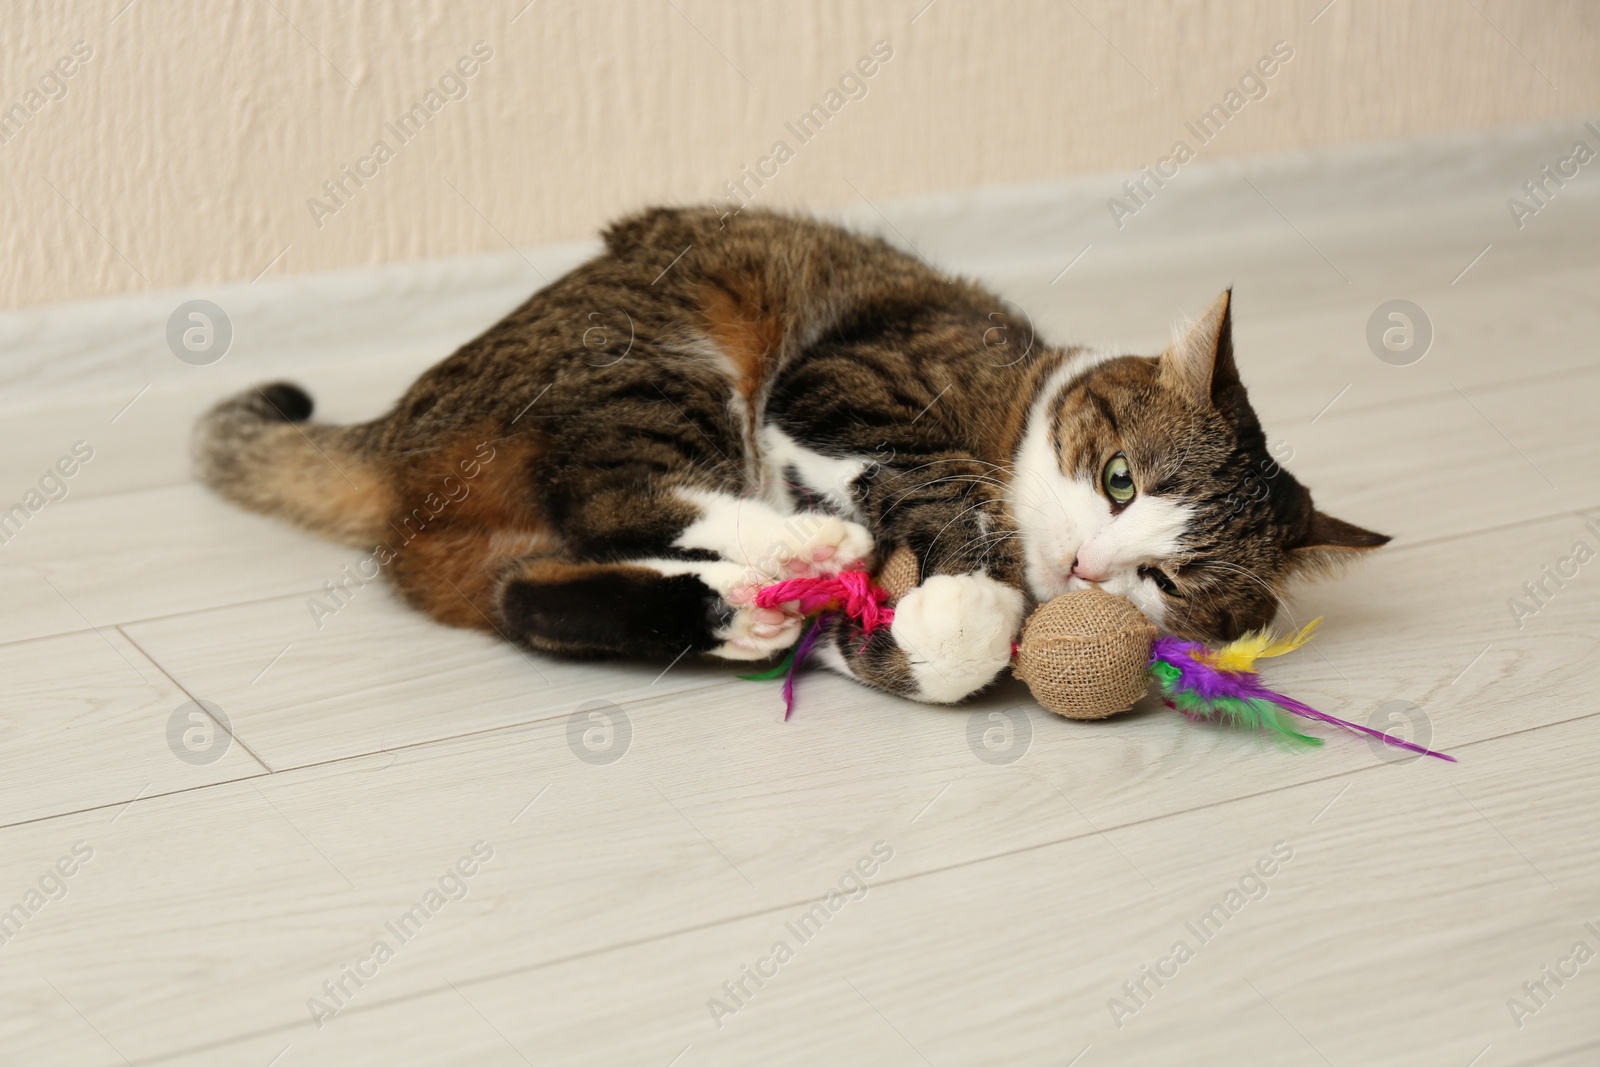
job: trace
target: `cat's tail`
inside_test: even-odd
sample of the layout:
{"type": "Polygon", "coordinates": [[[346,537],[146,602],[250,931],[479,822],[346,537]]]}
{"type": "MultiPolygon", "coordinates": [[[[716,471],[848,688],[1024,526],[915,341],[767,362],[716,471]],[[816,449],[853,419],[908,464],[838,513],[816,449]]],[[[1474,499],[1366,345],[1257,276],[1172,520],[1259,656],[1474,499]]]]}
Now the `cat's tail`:
{"type": "Polygon", "coordinates": [[[218,404],[199,420],[194,432],[193,453],[198,478],[219,495],[249,510],[281,518],[338,541],[366,546],[381,537],[393,512],[392,494],[382,469],[363,444],[369,427],[309,423],[313,400],[301,387],[284,382],[250,388],[218,404]]]}

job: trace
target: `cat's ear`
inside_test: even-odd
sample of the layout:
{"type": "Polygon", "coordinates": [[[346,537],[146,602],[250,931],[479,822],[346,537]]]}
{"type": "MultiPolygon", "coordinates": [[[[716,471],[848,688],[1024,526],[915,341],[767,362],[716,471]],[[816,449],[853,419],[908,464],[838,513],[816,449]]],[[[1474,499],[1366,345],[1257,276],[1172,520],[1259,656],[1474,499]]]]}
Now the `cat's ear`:
{"type": "Polygon", "coordinates": [[[1313,509],[1308,529],[1298,545],[1293,546],[1292,553],[1300,566],[1321,569],[1352,560],[1363,553],[1387,544],[1391,538],[1333,517],[1313,509]]]}
{"type": "Polygon", "coordinates": [[[1231,335],[1231,287],[1221,293],[1194,324],[1160,356],[1160,372],[1163,379],[1194,405],[1212,403],[1225,387],[1238,384],[1239,379],[1234,359],[1231,335]]]}

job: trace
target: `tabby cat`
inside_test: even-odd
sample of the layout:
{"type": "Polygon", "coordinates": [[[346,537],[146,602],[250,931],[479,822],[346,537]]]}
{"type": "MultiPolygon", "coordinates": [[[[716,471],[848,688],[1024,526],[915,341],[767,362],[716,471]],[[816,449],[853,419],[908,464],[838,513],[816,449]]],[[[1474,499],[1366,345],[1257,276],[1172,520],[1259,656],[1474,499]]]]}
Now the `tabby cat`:
{"type": "Polygon", "coordinates": [[[606,230],[604,252],[547,287],[421,377],[387,415],[354,427],[310,423],[311,399],[293,384],[266,385],[223,402],[200,421],[195,452],[203,481],[235,503],[368,548],[406,600],[444,623],[489,629],[532,648],[572,656],[768,658],[796,643],[803,621],[794,611],[753,606],[753,587],[774,577],[866,566],[899,544],[915,550],[921,582],[899,602],[892,626],[865,637],[851,620],[835,620],[819,644],[824,662],[875,687],[932,702],[959,702],[1002,672],[1028,605],[1092,583],[1129,598],[1156,624],[1183,636],[1226,639],[1269,622],[1288,579],[1389,540],[1314,510],[1308,490],[1274,462],[1234,364],[1228,292],[1158,358],[1033,344],[1026,320],[979,286],[948,277],[886,243],[807,219],[751,210],[730,219],[710,210],[653,209],[606,230]]]}

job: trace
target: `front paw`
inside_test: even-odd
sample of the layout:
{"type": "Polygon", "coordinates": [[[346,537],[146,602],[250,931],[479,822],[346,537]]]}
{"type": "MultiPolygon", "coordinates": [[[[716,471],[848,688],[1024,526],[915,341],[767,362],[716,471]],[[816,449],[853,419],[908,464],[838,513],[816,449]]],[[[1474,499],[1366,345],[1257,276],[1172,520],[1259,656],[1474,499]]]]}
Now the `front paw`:
{"type": "Polygon", "coordinates": [[[1022,623],[1024,600],[1021,591],[982,574],[958,576],[935,575],[899,600],[890,632],[899,647],[906,653],[917,688],[916,698],[933,703],[955,703],[986,685],[1010,663],[1012,642],[1022,623]]]}
{"type": "Polygon", "coordinates": [[[776,539],[759,568],[767,574],[778,578],[824,576],[859,566],[870,559],[875,547],[871,535],[862,525],[831,514],[810,512],[790,517],[785,523],[782,535],[776,539]]]}

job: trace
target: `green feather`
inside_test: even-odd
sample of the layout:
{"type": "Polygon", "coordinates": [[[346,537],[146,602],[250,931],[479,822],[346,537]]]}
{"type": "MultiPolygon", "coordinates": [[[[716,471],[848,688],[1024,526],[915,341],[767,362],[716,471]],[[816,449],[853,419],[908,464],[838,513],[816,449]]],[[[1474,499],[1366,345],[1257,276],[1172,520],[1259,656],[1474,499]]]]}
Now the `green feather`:
{"type": "Polygon", "coordinates": [[[773,667],[765,671],[753,674],[740,675],[739,678],[745,680],[771,680],[781,677],[787,673],[796,655],[797,644],[789,649],[784,659],[773,667]]]}
{"type": "Polygon", "coordinates": [[[1181,671],[1174,665],[1164,660],[1155,660],[1147,669],[1160,686],[1164,694],[1170,696],[1173,687],[1181,677],[1181,671]]]}
{"type": "Polygon", "coordinates": [[[1240,727],[1268,734],[1288,748],[1314,748],[1323,745],[1323,739],[1305,734],[1294,728],[1284,713],[1276,706],[1264,700],[1223,697],[1207,700],[1195,693],[1178,687],[1182,672],[1175,666],[1164,661],[1158,661],[1150,666],[1150,671],[1166,697],[1178,710],[1195,717],[1221,721],[1233,727],[1240,727]]]}

